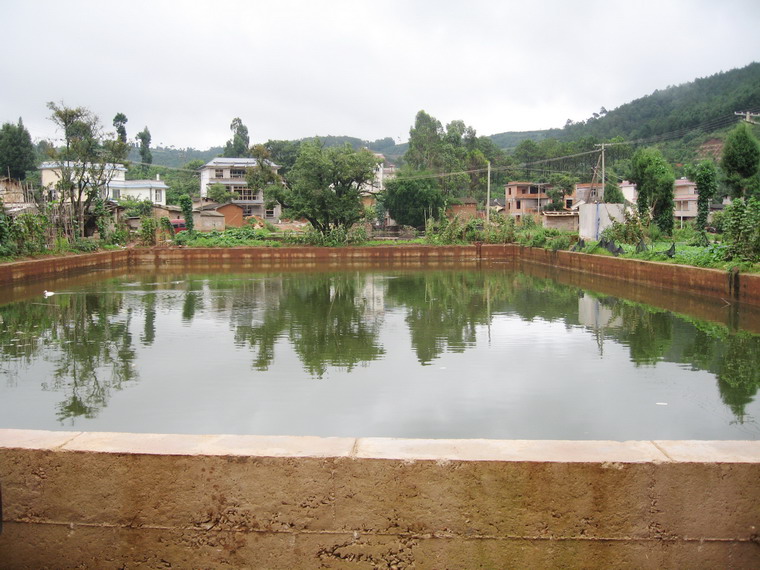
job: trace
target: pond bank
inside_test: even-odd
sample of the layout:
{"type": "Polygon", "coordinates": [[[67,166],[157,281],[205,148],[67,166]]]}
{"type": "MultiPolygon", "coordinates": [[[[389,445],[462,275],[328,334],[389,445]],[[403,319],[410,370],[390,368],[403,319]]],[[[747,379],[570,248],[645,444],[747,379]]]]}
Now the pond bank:
{"type": "Polygon", "coordinates": [[[362,262],[424,263],[428,264],[451,263],[474,263],[480,260],[503,261],[522,261],[577,273],[592,275],[674,291],[716,297],[728,303],[737,302],[760,307],[760,275],[733,271],[726,271],[565,251],[555,251],[512,244],[499,245],[474,244],[462,246],[387,246],[331,248],[311,247],[208,248],[134,248],[121,250],[17,262],[0,265],[0,285],[7,285],[17,280],[38,280],[58,276],[63,272],[83,272],[97,268],[115,268],[132,265],[213,263],[224,266],[255,266],[263,269],[276,268],[285,263],[297,263],[311,268],[362,262]]]}

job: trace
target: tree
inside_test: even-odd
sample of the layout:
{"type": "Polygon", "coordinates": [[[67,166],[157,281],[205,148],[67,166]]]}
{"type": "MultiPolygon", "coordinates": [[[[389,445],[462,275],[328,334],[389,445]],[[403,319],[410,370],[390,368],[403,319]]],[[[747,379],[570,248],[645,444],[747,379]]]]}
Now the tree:
{"type": "Polygon", "coordinates": [[[209,200],[221,204],[225,204],[232,201],[237,195],[233,192],[229,191],[224,184],[216,183],[208,186],[207,191],[207,196],[209,200]]]}
{"type": "Polygon", "coordinates": [[[315,229],[323,234],[337,228],[348,229],[362,217],[361,188],[374,179],[378,158],[367,149],[355,150],[349,145],[326,148],[317,140],[302,142],[296,163],[290,173],[287,186],[272,185],[266,188],[267,200],[279,202],[293,217],[307,219],[315,229]]]}
{"type": "Polygon", "coordinates": [[[409,148],[404,157],[404,163],[413,170],[430,172],[439,176],[439,185],[445,197],[450,198],[468,196],[485,197],[487,185],[487,168],[488,162],[505,166],[505,155],[488,137],[478,137],[474,128],[466,126],[462,120],[455,120],[446,125],[445,131],[440,122],[423,111],[419,111],[416,116],[414,126],[410,129],[409,148]]]}
{"type": "Polygon", "coordinates": [[[275,162],[280,167],[278,171],[285,178],[294,165],[298,155],[301,143],[298,141],[276,140],[268,140],[265,146],[270,155],[271,160],[275,162]]]}
{"type": "Polygon", "coordinates": [[[604,202],[606,203],[625,204],[625,198],[619,186],[614,178],[608,178],[605,184],[604,195],[604,202]]]}
{"type": "Polygon", "coordinates": [[[6,123],[0,129],[0,176],[8,176],[15,179],[22,180],[26,177],[26,171],[33,170],[36,165],[36,158],[35,149],[28,131],[24,126],[20,117],[18,124],[6,123]]]}
{"type": "Polygon", "coordinates": [[[140,151],[141,162],[146,172],[150,164],[152,164],[152,154],[150,150],[151,136],[147,126],[141,131],[137,133],[136,138],[140,144],[139,153],[140,151]]]}
{"type": "Polygon", "coordinates": [[[232,139],[227,141],[223,155],[224,157],[235,158],[245,157],[249,155],[249,135],[247,127],[243,124],[240,118],[234,118],[231,123],[230,128],[233,134],[232,139]]]}
{"type": "Polygon", "coordinates": [[[416,170],[423,170],[438,171],[440,164],[439,154],[441,149],[444,132],[440,122],[422,110],[417,113],[414,126],[410,129],[408,150],[404,156],[404,163],[416,170]]]}
{"type": "Polygon", "coordinates": [[[444,197],[436,179],[424,171],[414,171],[409,168],[400,173],[397,177],[387,181],[385,191],[381,196],[381,202],[383,206],[397,223],[418,228],[424,226],[426,220],[430,218],[437,219],[445,206],[444,197]]]}
{"type": "Polygon", "coordinates": [[[116,172],[115,165],[125,160],[129,150],[127,144],[117,139],[106,138],[103,133],[99,118],[84,107],[71,108],[50,102],[46,105],[52,112],[51,119],[57,127],[63,131],[64,139],[64,146],[60,148],[51,148],[51,157],[57,164],[60,171],[60,177],[56,186],[63,202],[71,204],[76,228],[61,228],[64,232],[82,237],[85,235],[85,223],[92,203],[108,185],[116,172]]]}
{"type": "Polygon", "coordinates": [[[248,168],[246,174],[247,187],[258,192],[262,192],[270,186],[279,186],[282,182],[282,178],[273,167],[270,154],[266,146],[258,144],[250,149],[251,156],[256,159],[256,164],[252,167],[248,168]]]}
{"type": "Polygon", "coordinates": [[[639,213],[642,218],[648,218],[651,214],[651,219],[666,235],[671,235],[674,223],[673,213],[674,207],[674,190],[675,176],[672,168],[665,160],[660,151],[654,148],[644,148],[636,152],[632,159],[632,171],[630,179],[636,186],[638,194],[637,203],[639,213]]]}
{"type": "Polygon", "coordinates": [[[694,167],[687,169],[688,175],[694,180],[698,194],[697,207],[698,212],[696,220],[697,228],[702,231],[707,223],[711,202],[718,190],[718,172],[715,163],[711,160],[703,160],[694,167]]]}
{"type": "Polygon", "coordinates": [[[192,199],[187,195],[182,195],[179,199],[179,204],[182,210],[183,217],[185,221],[187,231],[192,234],[194,230],[193,209],[192,199]]]}
{"type": "Polygon", "coordinates": [[[578,181],[575,177],[565,174],[554,174],[549,177],[549,184],[552,186],[547,190],[547,194],[551,202],[542,208],[547,211],[561,211],[565,209],[565,196],[573,193],[575,185],[578,181]]]}
{"type": "Polygon", "coordinates": [[[127,117],[122,113],[117,113],[114,117],[113,122],[113,126],[115,127],[118,138],[121,142],[126,143],[127,141],[127,134],[126,130],[125,125],[128,121],[127,117]]]}
{"type": "Polygon", "coordinates": [[[727,136],[723,149],[721,165],[726,174],[726,182],[735,198],[744,197],[746,188],[753,185],[749,180],[757,175],[760,164],[760,145],[746,123],[741,123],[727,136]]]}

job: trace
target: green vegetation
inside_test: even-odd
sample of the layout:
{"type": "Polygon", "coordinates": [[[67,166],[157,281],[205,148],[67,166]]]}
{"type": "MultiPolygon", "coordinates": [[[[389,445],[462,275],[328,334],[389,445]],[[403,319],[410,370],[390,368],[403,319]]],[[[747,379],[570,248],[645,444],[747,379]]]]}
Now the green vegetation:
{"type": "Polygon", "coordinates": [[[234,118],[229,126],[232,133],[232,138],[227,142],[222,156],[230,158],[239,158],[249,156],[249,148],[250,142],[248,128],[242,122],[240,118],[234,118]]]}
{"type": "Polygon", "coordinates": [[[152,165],[153,159],[152,154],[150,149],[151,135],[147,126],[143,130],[138,133],[136,137],[139,142],[140,163],[142,163],[143,171],[147,173],[147,169],[151,163],[152,165]]]}
{"type": "Polygon", "coordinates": [[[348,146],[327,148],[318,141],[301,143],[297,160],[289,175],[287,185],[271,184],[265,188],[267,201],[279,201],[288,216],[295,218],[303,218],[309,221],[314,229],[323,234],[339,229],[347,231],[364,216],[361,200],[361,188],[373,180],[378,159],[367,149],[357,151],[348,146]]]}
{"type": "Polygon", "coordinates": [[[638,191],[637,206],[639,215],[643,218],[647,218],[651,215],[653,221],[664,234],[670,235],[673,229],[674,223],[673,213],[674,207],[674,188],[675,176],[671,167],[665,160],[659,150],[651,148],[644,148],[635,153],[632,160],[631,180],[636,186],[638,191]]]}
{"type": "Polygon", "coordinates": [[[14,179],[25,180],[27,171],[33,170],[36,166],[36,160],[35,149],[30,134],[20,118],[18,124],[4,123],[0,129],[0,177],[9,176],[14,179]]]}
{"type": "MultiPolygon", "coordinates": [[[[52,220],[55,225],[55,231],[69,237],[85,237],[86,227],[91,206],[94,200],[99,197],[101,189],[112,179],[115,173],[111,165],[123,162],[128,152],[128,146],[123,141],[105,136],[98,117],[85,108],[81,107],[71,108],[51,102],[47,106],[52,112],[51,119],[64,135],[64,147],[50,149],[51,158],[61,166],[61,176],[56,188],[61,197],[65,199],[70,208],[60,209],[52,220]]],[[[52,197],[48,196],[44,203],[38,204],[46,215],[56,206],[52,197]]]]}
{"type": "Polygon", "coordinates": [[[179,204],[182,210],[183,217],[185,221],[186,230],[189,234],[193,234],[194,230],[194,221],[192,213],[193,207],[191,198],[187,195],[182,195],[179,200],[179,204]]]}
{"type": "Polygon", "coordinates": [[[746,123],[740,123],[727,137],[724,145],[721,164],[726,176],[726,184],[731,191],[732,196],[736,198],[747,196],[760,196],[760,181],[758,177],[758,169],[760,165],[760,145],[746,123]]]}
{"type": "Polygon", "coordinates": [[[261,229],[250,226],[245,226],[238,228],[230,228],[224,231],[196,232],[183,231],[174,236],[174,241],[176,244],[194,247],[205,247],[280,246],[279,242],[270,240],[271,232],[265,229],[261,229]]]}

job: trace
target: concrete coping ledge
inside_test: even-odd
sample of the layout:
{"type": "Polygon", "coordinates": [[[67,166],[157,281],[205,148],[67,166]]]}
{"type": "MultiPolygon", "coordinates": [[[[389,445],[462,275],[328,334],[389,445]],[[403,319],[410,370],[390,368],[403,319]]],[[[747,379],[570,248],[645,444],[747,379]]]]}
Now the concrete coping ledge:
{"type": "Polygon", "coordinates": [[[444,463],[455,461],[598,463],[612,467],[625,463],[760,463],[760,441],[599,441],[448,439],[355,438],[302,436],[204,435],[47,431],[37,430],[0,429],[0,448],[124,454],[189,456],[220,456],[338,458],[393,460],[406,462],[429,461],[444,463]]]}

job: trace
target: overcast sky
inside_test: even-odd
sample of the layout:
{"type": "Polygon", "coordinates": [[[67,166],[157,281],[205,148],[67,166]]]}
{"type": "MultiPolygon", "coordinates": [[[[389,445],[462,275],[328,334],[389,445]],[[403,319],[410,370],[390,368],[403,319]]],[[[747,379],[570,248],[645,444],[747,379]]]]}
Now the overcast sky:
{"type": "Polygon", "coordinates": [[[91,109],[109,129],[116,112],[127,114],[129,138],[148,125],[155,145],[205,149],[228,141],[230,120],[239,116],[250,131],[251,143],[322,135],[347,135],[369,140],[388,137],[405,143],[417,112],[423,109],[445,124],[459,118],[482,134],[562,127],[568,118],[582,121],[603,106],[609,110],[660,89],[760,61],[760,3],[756,0],[646,0],[396,1],[332,0],[170,1],[0,0],[3,46],[0,56],[0,122],[23,120],[34,139],[57,137],[46,107],[48,100],[91,109]]]}

